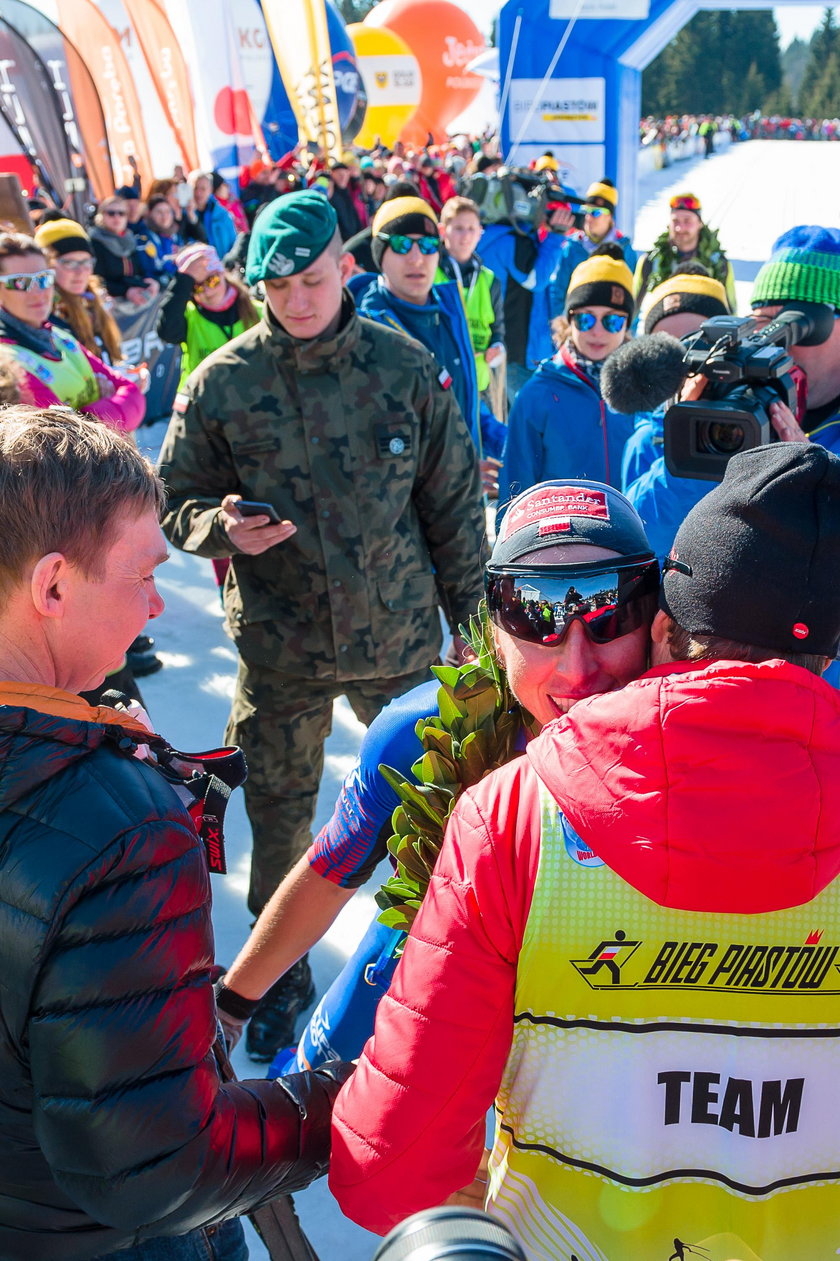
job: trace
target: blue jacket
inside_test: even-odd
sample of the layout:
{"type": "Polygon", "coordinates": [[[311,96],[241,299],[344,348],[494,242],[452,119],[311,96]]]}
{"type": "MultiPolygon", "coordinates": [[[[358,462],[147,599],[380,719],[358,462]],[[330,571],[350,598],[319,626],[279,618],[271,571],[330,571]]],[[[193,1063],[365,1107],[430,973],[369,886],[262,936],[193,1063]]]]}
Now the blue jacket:
{"type": "Polygon", "coordinates": [[[610,411],[594,383],[568,361],[561,350],[554,358],[544,361],[518,394],[509,418],[507,447],[499,484],[500,513],[510,500],[523,490],[543,480],[566,477],[596,479],[620,488],[623,449],[633,431],[635,418],[610,411]]]}
{"type": "Polygon", "coordinates": [[[556,349],[551,330],[552,312],[550,302],[550,282],[562,253],[565,237],[560,233],[549,232],[541,243],[534,270],[535,278],[533,300],[529,322],[529,333],[526,354],[528,367],[534,369],[544,360],[552,357],[556,349]]]}
{"type": "Polygon", "coordinates": [[[479,455],[501,458],[508,428],[495,418],[480,398],[474,358],[467,320],[459,288],[456,281],[433,285],[428,303],[424,306],[407,303],[396,297],[386,288],[382,278],[368,273],[352,278],[347,286],[355,300],[360,314],[379,323],[412,337],[426,347],[452,380],[452,387],[479,455]]]}
{"type": "Polygon", "coordinates": [[[237,233],[233,218],[225,208],[211,195],[204,210],[196,212],[198,220],[201,224],[207,237],[207,243],[214,247],[221,260],[230,250],[236,241],[237,233]]]}
{"type": "Polygon", "coordinates": [[[183,246],[185,242],[177,234],[170,236],[160,234],[143,221],[133,229],[137,245],[136,256],[139,271],[144,277],[162,280],[165,285],[177,269],[174,256],[183,246]]]}
{"type": "Polygon", "coordinates": [[[645,473],[663,453],[664,415],[667,406],[663,404],[651,412],[641,412],[636,414],[635,428],[625,447],[622,460],[622,487],[626,493],[628,487],[645,473]]]}
{"type": "Polygon", "coordinates": [[[525,353],[526,366],[531,370],[554,353],[555,347],[551,337],[548,295],[550,277],[556,266],[559,251],[564,238],[558,234],[550,233],[541,241],[535,231],[517,232],[507,223],[490,224],[485,228],[479,244],[482,261],[499,279],[503,295],[506,296],[508,280],[512,279],[533,296],[528,322],[528,335],[525,353]],[[529,240],[535,252],[533,265],[527,273],[517,266],[515,258],[517,248],[526,236],[529,240]]]}
{"type": "MultiPolygon", "coordinates": [[[[592,249],[587,249],[582,231],[576,231],[562,238],[562,248],[557,259],[555,268],[550,278],[549,287],[548,302],[551,318],[564,314],[565,300],[572,273],[576,267],[591,257],[592,249]]],[[[637,255],[629,238],[616,230],[607,235],[606,240],[619,245],[623,251],[625,260],[632,273],[636,269],[637,255]]]]}
{"type": "MultiPolygon", "coordinates": [[[[670,473],[665,466],[664,456],[660,455],[636,480],[625,484],[625,493],[641,517],[652,548],[660,559],[669,554],[678,528],[691,508],[713,489],[716,483],[711,481],[678,477],[670,473]]],[[[840,455],[840,412],[810,434],[811,440],[819,442],[835,454],[840,455]]],[[[655,434],[653,427],[649,433],[655,434]]]]}
{"type": "MultiPolygon", "coordinates": [[[[517,240],[524,233],[517,233],[506,221],[485,226],[478,247],[483,264],[491,270],[499,281],[504,296],[506,292],[508,277],[512,277],[518,283],[526,289],[533,289],[535,280],[533,271],[526,273],[516,266],[514,258],[517,240]]],[[[539,241],[535,232],[529,230],[525,235],[529,236],[538,250],[539,241]]]]}

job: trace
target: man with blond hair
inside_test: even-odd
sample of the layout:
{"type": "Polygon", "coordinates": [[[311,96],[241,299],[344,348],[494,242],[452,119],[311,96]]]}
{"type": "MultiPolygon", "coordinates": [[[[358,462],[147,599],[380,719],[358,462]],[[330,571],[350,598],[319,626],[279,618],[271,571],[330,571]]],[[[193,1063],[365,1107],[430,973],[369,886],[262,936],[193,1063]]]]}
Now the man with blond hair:
{"type": "Polygon", "coordinates": [[[5,409],[0,426],[0,943],[0,1256],[8,1261],[83,1261],[94,1256],[171,1260],[244,1261],[248,1251],[235,1216],[286,1190],[305,1185],[327,1167],[331,1100],[347,1067],[276,1081],[223,1084],[214,1051],[218,1030],[210,972],[214,956],[208,871],[212,846],[196,787],[213,783],[200,759],[180,755],[125,711],[88,705],[78,693],[98,687],[145,624],[164,610],[154,573],[168,554],[159,523],[164,487],[134,446],[103,424],[66,410],[5,409]]]}

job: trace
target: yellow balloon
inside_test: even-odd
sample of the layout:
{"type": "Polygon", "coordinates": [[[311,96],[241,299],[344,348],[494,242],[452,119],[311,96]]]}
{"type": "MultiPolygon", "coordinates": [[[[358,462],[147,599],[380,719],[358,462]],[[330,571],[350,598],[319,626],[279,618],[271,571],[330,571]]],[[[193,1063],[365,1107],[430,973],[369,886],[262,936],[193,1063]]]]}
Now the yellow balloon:
{"type": "Polygon", "coordinates": [[[346,27],[354,46],[358,68],[364,84],[368,103],[362,127],[353,140],[356,145],[365,148],[373,147],[378,137],[388,148],[392,146],[402,129],[414,113],[422,95],[422,80],[418,62],[406,43],[387,27],[374,28],[357,22],[346,27]]]}

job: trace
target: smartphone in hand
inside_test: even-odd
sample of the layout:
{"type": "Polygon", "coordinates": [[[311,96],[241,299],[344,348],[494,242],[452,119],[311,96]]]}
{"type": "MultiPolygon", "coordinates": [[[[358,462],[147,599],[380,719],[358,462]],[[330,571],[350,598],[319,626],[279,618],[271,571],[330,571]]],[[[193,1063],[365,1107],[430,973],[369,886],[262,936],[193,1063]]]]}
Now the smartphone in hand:
{"type": "Polygon", "coordinates": [[[235,506],[239,512],[243,517],[251,517],[261,515],[268,516],[270,524],[277,525],[281,524],[282,520],[274,507],[268,503],[253,501],[239,500],[235,506]]]}

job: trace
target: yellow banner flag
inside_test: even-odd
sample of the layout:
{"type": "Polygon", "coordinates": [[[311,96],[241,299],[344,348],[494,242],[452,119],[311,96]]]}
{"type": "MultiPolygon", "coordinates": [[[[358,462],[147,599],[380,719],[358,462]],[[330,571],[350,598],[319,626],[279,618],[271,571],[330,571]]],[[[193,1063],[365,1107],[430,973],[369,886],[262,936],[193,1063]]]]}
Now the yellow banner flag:
{"type": "Polygon", "coordinates": [[[339,116],[324,0],[263,0],[262,10],[282,79],[297,120],[302,139],[318,144],[328,156],[339,157],[342,147],[339,116]]]}

